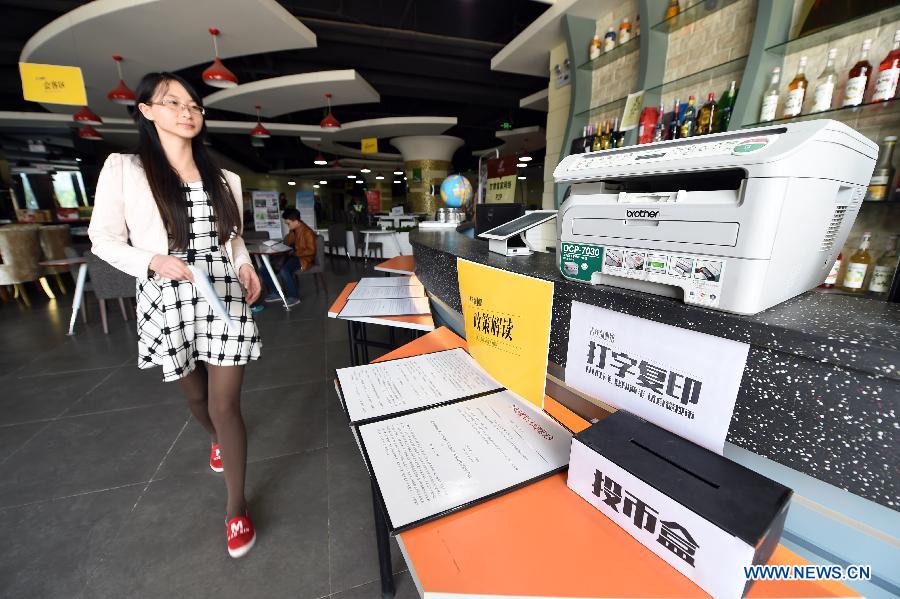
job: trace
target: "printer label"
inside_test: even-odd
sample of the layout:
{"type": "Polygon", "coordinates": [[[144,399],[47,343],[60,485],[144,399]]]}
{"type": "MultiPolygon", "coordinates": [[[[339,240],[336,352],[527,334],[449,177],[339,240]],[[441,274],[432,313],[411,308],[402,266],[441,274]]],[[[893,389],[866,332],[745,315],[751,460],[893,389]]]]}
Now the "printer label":
{"type": "Polygon", "coordinates": [[[763,149],[770,143],[770,139],[767,137],[758,137],[754,138],[748,139],[736,145],[732,150],[733,154],[738,155],[752,153],[763,149]]]}
{"type": "Polygon", "coordinates": [[[594,272],[601,272],[604,258],[604,247],[586,244],[563,242],[560,249],[560,269],[562,274],[568,278],[590,282],[594,272]]]}
{"type": "Polygon", "coordinates": [[[659,210],[652,210],[640,209],[638,210],[626,210],[626,218],[656,219],[659,214],[659,210]]]}

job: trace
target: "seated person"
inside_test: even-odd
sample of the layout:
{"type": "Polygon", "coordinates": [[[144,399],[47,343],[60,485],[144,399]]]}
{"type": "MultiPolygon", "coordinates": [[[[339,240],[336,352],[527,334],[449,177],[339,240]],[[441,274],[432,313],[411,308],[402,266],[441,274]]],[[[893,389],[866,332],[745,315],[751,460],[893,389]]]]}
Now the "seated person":
{"type": "MultiPolygon", "coordinates": [[[[278,275],[287,296],[286,300],[289,307],[299,303],[299,292],[293,274],[298,270],[306,270],[314,264],[316,253],[316,232],[301,220],[300,212],[294,208],[288,208],[283,212],[282,217],[290,230],[283,242],[292,247],[294,251],[281,266],[278,275]]],[[[265,298],[265,302],[278,302],[282,299],[275,290],[274,284],[267,270],[263,269],[260,274],[270,292],[265,298]]]]}

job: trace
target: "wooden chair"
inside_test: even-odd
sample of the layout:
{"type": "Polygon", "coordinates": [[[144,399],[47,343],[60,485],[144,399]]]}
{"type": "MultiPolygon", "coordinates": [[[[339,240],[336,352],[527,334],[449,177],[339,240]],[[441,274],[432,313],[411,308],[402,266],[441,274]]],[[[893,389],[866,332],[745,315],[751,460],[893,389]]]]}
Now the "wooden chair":
{"type": "MultiPolygon", "coordinates": [[[[63,259],[67,257],[65,249],[71,246],[71,239],[69,226],[64,224],[59,225],[45,225],[40,228],[40,244],[43,252],[44,258],[48,260],[63,259]]],[[[61,273],[70,271],[70,267],[45,267],[45,273],[53,275],[58,287],[64,295],[67,291],[62,278],[61,273]]]]}
{"type": "Polygon", "coordinates": [[[35,281],[39,282],[44,290],[51,299],[55,297],[43,275],[45,270],[40,265],[41,257],[40,236],[39,231],[41,226],[28,224],[15,224],[0,227],[0,285],[14,285],[14,297],[21,299],[26,306],[30,307],[31,303],[23,283],[35,281]]]}

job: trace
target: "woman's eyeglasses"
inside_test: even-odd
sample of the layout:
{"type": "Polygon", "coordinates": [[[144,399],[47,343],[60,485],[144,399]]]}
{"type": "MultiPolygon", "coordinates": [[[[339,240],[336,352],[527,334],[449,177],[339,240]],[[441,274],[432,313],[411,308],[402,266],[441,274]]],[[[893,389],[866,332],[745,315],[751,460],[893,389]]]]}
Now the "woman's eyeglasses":
{"type": "Polygon", "coordinates": [[[151,105],[160,105],[175,113],[179,113],[185,109],[189,111],[192,116],[203,116],[205,113],[205,108],[196,104],[185,104],[173,99],[165,99],[159,102],[147,102],[151,105]]]}

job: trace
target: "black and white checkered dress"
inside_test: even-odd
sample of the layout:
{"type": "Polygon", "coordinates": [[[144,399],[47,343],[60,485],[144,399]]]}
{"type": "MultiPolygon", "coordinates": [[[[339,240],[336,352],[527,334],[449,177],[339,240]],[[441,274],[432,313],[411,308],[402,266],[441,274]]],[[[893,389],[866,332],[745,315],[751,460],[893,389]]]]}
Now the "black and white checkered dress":
{"type": "Polygon", "coordinates": [[[144,369],[162,365],[164,381],[174,381],[192,372],[198,360],[215,365],[242,365],[260,357],[261,341],[257,327],[245,299],[243,289],[227,253],[219,244],[213,208],[201,182],[189,185],[186,199],[191,227],[188,250],[182,253],[170,250],[169,254],[205,270],[239,330],[228,331],[226,325],[212,310],[190,281],[173,281],[156,276],[152,279],[143,278],[137,279],[137,298],[139,367],[144,369]]]}

